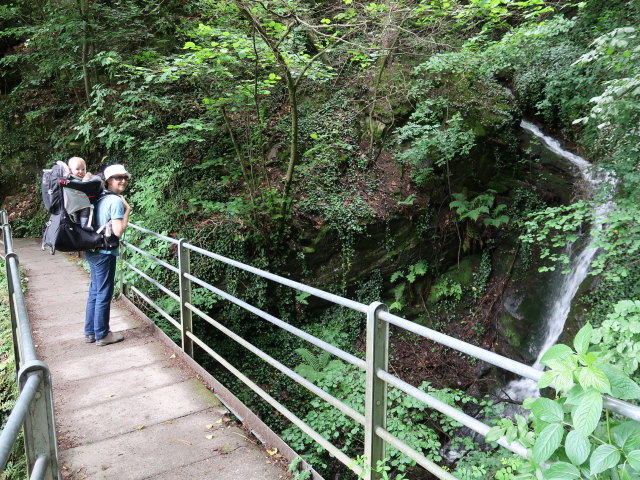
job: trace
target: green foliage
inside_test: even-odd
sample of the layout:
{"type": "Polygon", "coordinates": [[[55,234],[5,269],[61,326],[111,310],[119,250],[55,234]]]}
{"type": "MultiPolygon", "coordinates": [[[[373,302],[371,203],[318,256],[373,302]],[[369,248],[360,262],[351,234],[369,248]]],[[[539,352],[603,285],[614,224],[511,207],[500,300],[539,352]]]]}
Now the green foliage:
{"type": "Polygon", "coordinates": [[[608,394],[623,400],[640,400],[640,387],[621,370],[612,366],[605,361],[601,352],[588,348],[594,338],[591,324],[586,324],[577,334],[573,342],[573,348],[563,344],[557,344],[546,352],[541,360],[547,368],[537,385],[543,388],[553,385],[558,395],[556,399],[542,398],[526,400],[523,406],[531,411],[530,419],[533,430],[529,430],[523,416],[517,416],[517,425],[506,418],[498,425],[492,428],[487,436],[487,441],[494,441],[505,434],[509,442],[517,438],[524,446],[532,449],[532,464],[521,466],[522,479],[533,479],[542,474],[545,480],[573,478],[579,479],[605,478],[609,479],[634,478],[640,473],[640,466],[637,462],[640,439],[640,423],[619,418],[608,413],[603,406],[603,395],[608,394]]]}
{"type": "Polygon", "coordinates": [[[396,283],[403,278],[406,282],[400,283],[393,288],[394,300],[389,306],[389,310],[401,310],[405,304],[404,297],[406,287],[416,282],[420,278],[427,274],[429,270],[429,264],[425,261],[421,261],[417,263],[409,266],[406,272],[401,271],[397,271],[391,276],[390,283],[396,283]]]}
{"type": "Polygon", "coordinates": [[[527,232],[521,236],[521,240],[525,243],[541,245],[541,252],[540,257],[549,261],[547,265],[540,268],[540,271],[553,271],[558,261],[565,266],[569,265],[570,257],[564,252],[560,252],[559,249],[578,239],[578,232],[583,223],[593,215],[594,210],[588,202],[579,201],[571,205],[555,207],[549,207],[531,214],[525,224],[527,232]]]}
{"type": "Polygon", "coordinates": [[[569,20],[560,15],[538,23],[525,25],[510,31],[499,41],[490,46],[480,54],[485,60],[484,68],[494,72],[507,73],[511,74],[514,93],[521,99],[526,110],[543,116],[548,124],[557,122],[567,124],[577,118],[593,92],[595,82],[590,71],[567,62],[567,58],[577,60],[582,52],[580,46],[573,44],[568,34],[575,25],[576,19],[569,20]]]}
{"type": "Polygon", "coordinates": [[[623,259],[634,257],[640,250],[640,210],[632,199],[620,199],[615,209],[607,214],[604,225],[602,225],[603,220],[595,202],[579,201],[567,206],[549,207],[532,214],[525,224],[527,232],[520,237],[526,243],[541,245],[541,259],[548,259],[548,264],[540,269],[543,271],[553,271],[557,262],[568,265],[570,259],[566,253],[560,251],[561,248],[577,240],[583,224],[590,223],[603,228],[592,228],[591,233],[594,239],[594,245],[602,249],[602,253],[594,261],[590,271],[592,275],[602,274],[611,280],[617,281],[628,276],[630,271],[623,259]]]}
{"type": "Polygon", "coordinates": [[[450,118],[443,125],[438,118],[432,104],[428,101],[421,103],[411,117],[410,122],[401,129],[398,136],[399,142],[411,141],[411,146],[400,155],[401,160],[413,166],[412,177],[418,186],[425,186],[435,177],[440,176],[444,167],[455,158],[462,159],[467,157],[475,143],[475,137],[472,131],[464,126],[462,116],[457,113],[450,118]]]}
{"type": "Polygon", "coordinates": [[[374,217],[374,212],[365,200],[366,192],[357,187],[359,180],[360,158],[356,143],[358,136],[356,128],[356,118],[350,108],[344,91],[338,91],[319,106],[307,105],[301,107],[300,134],[305,150],[301,158],[298,170],[300,199],[298,203],[298,213],[305,217],[319,218],[322,223],[326,222],[337,234],[343,255],[343,268],[346,274],[351,264],[354,253],[356,236],[364,233],[366,223],[374,217]]]}
{"type": "Polygon", "coordinates": [[[451,473],[459,480],[482,480],[490,478],[494,478],[497,480],[513,480],[520,466],[527,461],[516,455],[506,456],[504,451],[491,451],[473,450],[466,453],[458,459],[455,465],[455,470],[451,473]]]}
{"type": "Polygon", "coordinates": [[[358,480],[363,480],[366,478],[372,478],[372,473],[375,472],[381,480],[405,480],[406,476],[403,474],[392,475],[392,466],[389,466],[390,458],[388,457],[383,460],[379,460],[375,466],[371,467],[365,456],[357,456],[353,466],[357,466],[361,469],[361,473],[357,476],[358,480]]]}
{"type": "Polygon", "coordinates": [[[434,284],[431,289],[431,292],[429,296],[429,301],[434,303],[440,300],[447,298],[453,299],[455,303],[459,302],[462,297],[462,285],[456,281],[447,276],[441,276],[434,284]]]}
{"type": "Polygon", "coordinates": [[[602,345],[602,360],[622,369],[628,375],[634,375],[638,371],[640,355],[640,300],[621,300],[613,306],[613,312],[609,313],[599,328],[594,329],[592,343],[596,345],[602,345]]]}
{"type": "Polygon", "coordinates": [[[481,260],[479,265],[477,271],[473,273],[473,284],[471,288],[473,297],[476,298],[480,298],[485,293],[492,270],[491,256],[490,249],[487,249],[482,252],[481,260]]]}
{"type": "Polygon", "coordinates": [[[340,362],[337,360],[330,360],[330,353],[326,351],[322,351],[317,355],[315,355],[306,348],[299,348],[294,351],[307,363],[299,364],[295,369],[296,372],[311,382],[315,382],[322,376],[325,369],[339,368],[339,365],[332,362],[340,362]]]}
{"type": "MultiPolygon", "coordinates": [[[[388,393],[387,426],[388,431],[436,462],[441,460],[439,452],[441,445],[439,431],[450,436],[460,426],[457,422],[427,407],[421,402],[410,397],[395,389],[390,389],[388,393]]],[[[361,448],[363,431],[361,426],[319,398],[315,397],[309,401],[309,409],[302,419],[312,428],[350,455],[356,458],[361,448]]],[[[363,414],[364,373],[359,370],[340,361],[335,360],[328,363],[320,375],[313,374],[318,386],[363,414]]],[[[323,453],[323,449],[306,435],[301,436],[297,427],[289,427],[281,435],[297,452],[304,452],[303,457],[316,468],[327,469],[327,460],[323,453]]],[[[425,382],[419,388],[449,405],[470,405],[474,404],[488,412],[492,407],[490,403],[480,401],[461,392],[450,389],[437,390],[425,382]]],[[[401,474],[414,463],[395,449],[388,448],[389,457],[384,463],[390,473],[401,474]]]]}
{"type": "MultiPolygon", "coordinates": [[[[601,341],[605,352],[599,356],[631,374],[637,372],[633,351],[637,352],[635,273],[640,234],[638,210],[638,43],[636,2],[591,2],[583,9],[570,2],[486,0],[383,3],[333,2],[328,4],[274,1],[246,3],[258,20],[252,28],[236,2],[166,2],[161,5],[126,0],[115,4],[89,2],[65,3],[53,9],[20,0],[1,8],[4,38],[14,40],[1,61],[5,87],[0,113],[0,184],[13,185],[22,169],[30,179],[43,164],[77,151],[88,158],[92,169],[105,162],[125,161],[134,176],[128,196],[134,210],[132,220],[177,238],[184,236],[210,250],[266,268],[310,277],[299,260],[282,255],[281,246],[297,248],[297,228],[326,227],[336,233],[342,254],[341,283],[327,289],[352,292],[362,301],[379,300],[382,282],[379,271],[361,286],[347,286],[357,241],[379,217],[386,186],[377,184],[378,171],[397,167],[386,159],[394,157],[409,167],[419,189],[398,203],[411,212],[429,195],[429,211],[436,212],[444,190],[483,192],[473,199],[456,192],[451,206],[468,229],[464,235],[478,244],[497,227],[520,228],[525,212],[537,211],[528,221],[522,252],[540,245],[550,267],[563,258],[558,249],[577,239],[584,224],[599,225],[591,202],[547,209],[518,174],[525,165],[520,156],[489,154],[485,148],[518,143],[511,133],[523,110],[578,143],[619,181],[611,195],[617,205],[595,235],[602,252],[591,271],[606,274],[600,303],[590,314],[604,320],[591,339],[601,341]],[[293,76],[300,105],[296,205],[293,216],[282,216],[281,178],[287,155],[284,145],[293,138],[292,103],[286,92],[287,71],[293,76]],[[481,176],[493,173],[475,165],[480,156],[492,163],[513,166],[518,186],[508,213],[481,176]],[[362,152],[369,103],[373,103],[371,120],[397,135],[398,143],[380,141],[381,154],[376,164],[362,152]],[[371,101],[374,67],[397,82],[371,101]],[[274,42],[285,64],[284,69],[267,40],[274,42]],[[275,234],[279,224],[285,224],[285,233],[275,234]],[[404,151],[388,151],[394,144],[404,151]]],[[[324,309],[317,320],[315,300],[254,280],[212,262],[200,262],[196,268],[198,276],[287,319],[339,347],[356,354],[363,318],[339,308],[324,309]]],[[[193,290],[193,303],[250,337],[291,364],[304,360],[298,371],[321,383],[325,372],[341,371],[329,388],[349,399],[348,385],[362,380],[326,357],[303,350],[300,341],[283,337],[244,312],[200,288],[193,290]]],[[[306,403],[307,397],[222,340],[219,349],[304,411],[330,437],[336,424],[340,444],[357,452],[352,425],[306,403]]],[[[613,391],[617,374],[593,362],[589,351],[555,359],[554,379],[561,385],[592,389],[608,387],[613,391]]],[[[482,260],[472,282],[445,274],[435,281],[430,298],[438,307],[458,305],[470,286],[474,297],[484,293],[492,267],[489,252],[482,243],[482,260]]],[[[427,264],[419,262],[393,274],[395,309],[426,283],[427,264]]],[[[460,478],[506,477],[520,465],[500,455],[460,470],[460,478]]],[[[177,316],[176,302],[126,271],[127,280],[154,298],[169,314],[177,316]]],[[[439,222],[419,219],[425,247],[447,248],[447,236],[435,237],[439,222]]],[[[131,261],[175,292],[177,279],[142,257],[131,261]]],[[[563,462],[580,459],[581,451],[563,451],[568,439],[585,444],[565,423],[559,449],[563,462]]],[[[140,245],[165,261],[175,263],[175,251],[147,239],[140,245]]],[[[410,404],[399,416],[413,416],[441,431],[443,423],[410,404]]],[[[433,453],[442,435],[420,430],[415,443],[433,453]]],[[[15,224],[16,233],[41,233],[40,219],[15,224]]],[[[562,433],[556,425],[545,433],[549,449],[562,433]]],[[[380,466],[383,476],[406,465],[393,456],[394,467],[380,466]]],[[[593,425],[596,409],[579,413],[580,420],[593,425]]],[[[175,337],[175,329],[157,314],[155,320],[175,337]]],[[[563,399],[562,410],[566,421],[575,407],[563,399]]],[[[559,465],[553,474],[571,476],[571,467],[559,465]]],[[[594,458],[615,458],[615,451],[603,449],[594,458]]],[[[637,460],[635,454],[622,453],[631,469],[637,460]]],[[[220,337],[203,327],[201,334],[215,342],[220,337]]],[[[600,423],[591,434],[602,439],[600,423]]],[[[241,390],[251,407],[257,403],[241,390]]],[[[403,435],[409,426],[394,425],[403,435]]]]}
{"type": "Polygon", "coordinates": [[[501,213],[507,208],[504,204],[497,205],[492,211],[490,210],[495,201],[495,190],[489,189],[486,194],[481,194],[470,200],[467,199],[466,194],[462,193],[456,193],[452,194],[455,200],[449,203],[449,207],[456,210],[459,220],[471,219],[475,223],[483,213],[487,217],[483,219],[483,225],[498,227],[502,224],[508,223],[509,217],[501,213]]]}
{"type": "Polygon", "coordinates": [[[293,477],[293,480],[307,480],[311,477],[311,473],[306,470],[298,470],[302,460],[300,457],[296,457],[296,458],[292,460],[288,466],[288,471],[292,473],[293,477]]]}

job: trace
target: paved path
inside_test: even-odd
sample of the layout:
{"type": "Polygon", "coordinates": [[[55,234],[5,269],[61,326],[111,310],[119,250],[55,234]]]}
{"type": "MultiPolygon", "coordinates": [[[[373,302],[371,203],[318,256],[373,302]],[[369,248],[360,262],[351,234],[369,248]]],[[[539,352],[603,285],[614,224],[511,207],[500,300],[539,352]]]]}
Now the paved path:
{"type": "Polygon", "coordinates": [[[187,366],[160,338],[155,328],[116,302],[111,308],[111,330],[124,332],[125,342],[102,347],[83,342],[84,311],[88,288],[88,275],[72,257],[59,253],[53,256],[42,251],[34,240],[14,239],[14,246],[27,277],[26,302],[39,355],[50,367],[52,373],[62,479],[173,480],[219,479],[272,480],[288,478],[283,469],[275,465],[272,458],[229,419],[229,413],[212,392],[201,383],[187,366]]]}

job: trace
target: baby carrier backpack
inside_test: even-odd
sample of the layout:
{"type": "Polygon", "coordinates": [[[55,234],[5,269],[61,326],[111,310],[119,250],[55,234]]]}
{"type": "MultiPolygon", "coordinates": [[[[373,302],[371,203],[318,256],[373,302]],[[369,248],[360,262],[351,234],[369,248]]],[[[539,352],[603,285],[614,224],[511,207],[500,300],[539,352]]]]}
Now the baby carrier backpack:
{"type": "Polygon", "coordinates": [[[52,214],[46,224],[42,242],[42,250],[49,250],[53,255],[57,249],[64,252],[103,249],[111,250],[119,247],[119,238],[112,233],[110,224],[99,226],[95,225],[94,206],[101,197],[110,194],[103,191],[102,181],[98,176],[87,181],[76,179],[70,175],[63,164],[56,164],[50,169],[43,170],[42,185],[42,197],[45,208],[52,214]]]}

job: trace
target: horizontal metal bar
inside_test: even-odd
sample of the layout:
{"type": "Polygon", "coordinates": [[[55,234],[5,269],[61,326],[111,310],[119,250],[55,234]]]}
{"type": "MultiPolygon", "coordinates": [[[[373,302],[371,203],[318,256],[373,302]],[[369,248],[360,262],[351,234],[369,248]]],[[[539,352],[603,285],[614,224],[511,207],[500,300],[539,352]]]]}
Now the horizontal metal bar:
{"type": "Polygon", "coordinates": [[[41,374],[35,373],[29,375],[19,396],[14,407],[11,412],[3,430],[0,434],[0,471],[4,470],[14,444],[18,436],[30,407],[42,379],[41,374]]]}
{"type": "Polygon", "coordinates": [[[362,425],[363,425],[366,417],[306,379],[261,350],[212,318],[190,303],[185,303],[186,307],[220,331],[237,342],[275,368],[322,399],[362,425]]]}
{"type": "Polygon", "coordinates": [[[193,340],[196,344],[222,365],[278,411],[340,461],[347,466],[359,476],[362,472],[362,468],[355,464],[354,460],[350,458],[321,435],[310,427],[303,421],[238,370],[212,349],[198,338],[190,332],[186,332],[187,336],[193,340]]]}
{"type": "Polygon", "coordinates": [[[206,256],[259,276],[310,294],[336,304],[341,305],[359,312],[366,313],[368,306],[361,303],[350,300],[303,284],[268,272],[216,254],[195,246],[185,242],[184,247],[206,256]]]}
{"type": "Polygon", "coordinates": [[[460,340],[441,333],[384,311],[380,311],[379,316],[382,320],[397,326],[431,340],[467,354],[517,374],[537,381],[541,377],[542,372],[532,367],[510,359],[460,340]]]}
{"type": "Polygon", "coordinates": [[[442,480],[459,480],[448,472],[444,470],[438,465],[427,458],[419,452],[409,446],[383,428],[377,427],[375,430],[375,434],[400,451],[437,477],[442,480]]]}
{"type": "Polygon", "coordinates": [[[130,249],[146,257],[172,271],[179,274],[179,269],[176,267],[135,246],[126,241],[121,243],[128,249],[130,249]]]}
{"type": "MultiPolygon", "coordinates": [[[[476,419],[424,392],[385,371],[377,370],[377,376],[388,384],[397,388],[416,399],[437,410],[483,436],[489,431],[490,427],[476,419]]],[[[525,458],[529,458],[529,451],[518,442],[508,443],[503,436],[497,443],[517,454],[525,458]]]]}
{"type": "Polygon", "coordinates": [[[634,405],[616,398],[611,397],[607,395],[603,395],[603,403],[604,407],[611,411],[618,413],[630,419],[640,422],[640,406],[634,405]]]}
{"type": "MultiPolygon", "coordinates": [[[[30,480],[44,480],[46,472],[49,465],[49,456],[46,454],[40,454],[36,459],[33,466],[30,478],[30,480]]],[[[56,475],[55,471],[53,475],[56,475]]]]}
{"type": "Polygon", "coordinates": [[[154,232],[132,223],[128,223],[128,226],[134,228],[134,229],[150,235],[170,243],[177,244],[179,243],[179,240],[154,232]]]}
{"type": "Polygon", "coordinates": [[[184,277],[193,281],[193,282],[249,311],[270,322],[320,348],[362,369],[366,368],[365,361],[334,346],[287,323],[255,307],[220,289],[190,274],[185,273],[184,277]]]}
{"type": "Polygon", "coordinates": [[[144,273],[129,262],[124,260],[124,264],[140,276],[148,281],[169,296],[175,300],[179,303],[181,298],[176,294],[167,288],[151,277],[144,273]]]}
{"type": "Polygon", "coordinates": [[[166,312],[160,307],[155,303],[147,296],[134,286],[129,287],[146,302],[150,305],[167,320],[179,330],[181,330],[181,325],[166,312]]]}
{"type": "Polygon", "coordinates": [[[12,283],[13,287],[12,291],[13,293],[11,300],[13,303],[20,336],[21,361],[26,363],[37,360],[37,356],[31,333],[31,329],[24,300],[19,273],[19,268],[16,253],[8,254],[7,263],[9,266],[9,277],[7,281],[12,283]]]}
{"type": "MultiPolygon", "coordinates": [[[[389,323],[459,351],[481,360],[537,382],[542,375],[542,371],[495,353],[470,344],[420,325],[382,310],[378,316],[389,323]]],[[[636,421],[640,421],[640,407],[612,397],[603,395],[604,406],[608,409],[636,421]]]]}

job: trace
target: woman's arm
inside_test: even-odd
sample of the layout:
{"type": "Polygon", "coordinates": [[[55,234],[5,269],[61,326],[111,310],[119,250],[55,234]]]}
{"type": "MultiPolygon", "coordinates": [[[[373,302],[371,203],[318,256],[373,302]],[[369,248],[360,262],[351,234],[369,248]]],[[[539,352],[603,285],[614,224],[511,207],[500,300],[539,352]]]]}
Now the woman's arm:
{"type": "Polygon", "coordinates": [[[124,233],[127,227],[131,208],[123,196],[120,196],[124,206],[125,210],[124,217],[119,219],[113,219],[111,223],[112,223],[112,228],[113,232],[116,236],[120,238],[124,233]]]}

